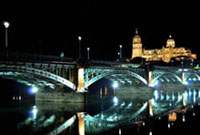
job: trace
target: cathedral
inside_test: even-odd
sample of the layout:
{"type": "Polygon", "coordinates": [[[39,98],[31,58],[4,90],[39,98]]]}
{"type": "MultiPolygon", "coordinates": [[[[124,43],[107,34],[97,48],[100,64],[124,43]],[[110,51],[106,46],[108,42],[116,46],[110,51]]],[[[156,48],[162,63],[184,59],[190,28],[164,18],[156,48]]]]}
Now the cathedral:
{"type": "Polygon", "coordinates": [[[186,49],[183,47],[175,47],[175,41],[170,34],[169,39],[167,39],[166,46],[164,46],[160,49],[148,49],[150,50],[143,49],[143,46],[141,38],[139,34],[138,35],[138,31],[136,28],[135,36],[133,37],[132,44],[132,55],[131,59],[138,58],[136,57],[144,58],[147,62],[154,61],[162,61],[168,63],[174,58],[175,60],[180,61],[181,59],[181,57],[185,57],[190,60],[192,60],[196,59],[196,54],[192,54],[191,51],[192,50],[186,49]]]}

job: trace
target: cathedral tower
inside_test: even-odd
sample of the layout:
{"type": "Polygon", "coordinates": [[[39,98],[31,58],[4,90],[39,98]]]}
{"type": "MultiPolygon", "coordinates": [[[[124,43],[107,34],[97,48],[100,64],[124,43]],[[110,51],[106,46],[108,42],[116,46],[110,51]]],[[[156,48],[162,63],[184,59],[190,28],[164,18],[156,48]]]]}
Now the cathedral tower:
{"type": "Polygon", "coordinates": [[[133,37],[132,44],[132,55],[131,59],[138,57],[142,57],[143,53],[142,43],[141,38],[138,34],[138,31],[136,27],[136,29],[135,36],[133,37]]]}

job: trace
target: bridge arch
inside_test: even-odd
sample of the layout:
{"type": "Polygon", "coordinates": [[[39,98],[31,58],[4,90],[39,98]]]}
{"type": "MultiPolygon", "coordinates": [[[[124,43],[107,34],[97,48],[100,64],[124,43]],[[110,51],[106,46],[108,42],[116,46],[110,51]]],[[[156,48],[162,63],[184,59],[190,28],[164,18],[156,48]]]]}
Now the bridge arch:
{"type": "Polygon", "coordinates": [[[151,85],[152,87],[154,83],[155,84],[156,81],[163,76],[167,75],[165,76],[167,76],[171,75],[177,79],[179,83],[180,81],[181,85],[183,82],[181,78],[177,75],[171,72],[168,72],[161,74],[157,76],[154,78],[153,79],[151,83],[151,85]]]}
{"type": "Polygon", "coordinates": [[[200,80],[200,75],[196,73],[192,72],[185,72],[184,79],[184,81],[186,81],[190,78],[193,79],[191,78],[192,76],[197,78],[197,80],[200,80]]]}
{"type": "Polygon", "coordinates": [[[64,78],[49,72],[34,68],[32,68],[24,66],[8,65],[0,65],[0,76],[5,75],[3,76],[8,76],[8,73],[24,73],[31,74],[43,77],[54,81],[57,82],[61,83],[73,90],[74,90],[75,92],[76,88],[75,84],[64,78]]]}
{"type": "MultiPolygon", "coordinates": [[[[135,118],[141,115],[143,115],[142,113],[146,110],[148,106],[148,102],[145,102],[136,112],[132,112],[132,110],[133,109],[130,108],[126,106],[126,108],[120,107],[120,108],[123,113],[116,117],[121,117],[118,119],[112,119],[112,121],[108,120],[108,116],[103,118],[96,117],[94,116],[86,115],[85,120],[86,120],[85,124],[86,132],[87,133],[91,134],[104,132],[111,129],[116,128],[123,125],[123,126],[127,124],[128,123],[137,123],[135,122],[141,119],[139,118],[135,118]],[[126,111],[129,112],[128,116],[127,118],[125,114],[122,114],[126,111]],[[125,110],[128,109],[130,111],[125,110]],[[130,113],[131,111],[131,115],[130,113]],[[94,125],[96,126],[93,126],[94,125]]],[[[112,112],[114,111],[112,109],[116,108],[117,107],[112,107],[107,111],[112,112]]],[[[104,114],[106,113],[105,111],[104,114]]],[[[112,114],[114,115],[113,112],[112,114]]]]}
{"type": "Polygon", "coordinates": [[[85,82],[85,86],[83,87],[87,88],[94,83],[99,80],[105,77],[110,76],[116,74],[124,74],[132,76],[144,83],[146,85],[148,85],[147,80],[145,78],[138,74],[134,72],[127,70],[122,71],[118,70],[114,70],[112,71],[108,71],[96,76],[87,82],[85,82]]]}

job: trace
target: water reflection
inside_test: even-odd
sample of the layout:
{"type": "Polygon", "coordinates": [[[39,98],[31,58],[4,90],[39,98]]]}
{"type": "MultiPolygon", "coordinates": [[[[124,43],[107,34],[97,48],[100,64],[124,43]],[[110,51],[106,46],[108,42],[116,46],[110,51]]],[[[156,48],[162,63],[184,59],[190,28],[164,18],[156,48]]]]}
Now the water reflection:
{"type": "MultiPolygon", "coordinates": [[[[184,90],[180,92],[172,92],[172,93],[156,90],[154,90],[152,99],[147,100],[149,101],[135,100],[137,99],[125,100],[119,99],[116,97],[113,98],[113,106],[112,106],[108,109],[96,115],[90,116],[88,115],[85,119],[86,133],[91,134],[99,133],[103,132],[105,133],[110,130],[119,128],[120,130],[119,134],[123,133],[120,127],[125,127],[128,125],[141,123],[142,126],[146,126],[145,120],[147,119],[158,118],[158,120],[161,120],[163,116],[168,116],[167,122],[167,126],[165,126],[169,129],[173,127],[175,122],[177,121],[178,117],[177,115],[182,114],[182,122],[186,122],[186,118],[185,114],[187,113],[190,108],[192,108],[198,103],[200,95],[199,94],[199,90],[195,89],[187,89],[189,90],[184,90]],[[147,103],[148,105],[150,107],[147,107],[147,103]],[[142,121],[144,122],[139,122],[142,121]]],[[[153,134],[153,130],[149,130],[149,134],[153,134]]],[[[197,114],[193,111],[192,115],[193,117],[197,114]]]]}
{"type": "Polygon", "coordinates": [[[8,120],[13,122],[10,124],[5,124],[2,132],[6,134],[47,134],[51,135],[58,134],[63,134],[74,135],[78,134],[82,135],[86,134],[91,135],[100,134],[104,135],[109,134],[129,134],[129,130],[133,134],[158,134],[157,130],[155,130],[155,125],[163,125],[165,128],[162,129],[167,131],[165,132],[170,132],[176,127],[178,122],[187,123],[191,117],[197,117],[199,113],[196,113],[195,106],[200,104],[200,90],[196,89],[190,89],[177,92],[168,92],[160,90],[154,90],[153,97],[147,100],[146,99],[138,98],[130,99],[132,98],[122,98],[117,96],[119,95],[102,97],[93,101],[88,103],[87,106],[84,104],[65,103],[41,102],[37,102],[34,104],[27,104],[23,102],[19,102],[13,106],[9,108],[1,108],[1,117],[3,121],[12,116],[19,117],[19,119],[8,120]],[[93,111],[97,109],[99,111],[93,111]],[[7,118],[2,118],[6,116],[7,118]]]}
{"type": "Polygon", "coordinates": [[[85,105],[83,104],[76,104],[58,103],[60,104],[54,103],[44,103],[36,102],[35,104],[31,104],[26,102],[16,102],[18,103],[13,103],[7,107],[1,108],[0,111],[0,119],[6,122],[4,126],[3,125],[3,129],[1,125],[1,133],[6,134],[25,134],[23,135],[31,134],[29,135],[36,134],[49,134],[51,135],[60,133],[65,134],[70,134],[70,132],[76,134],[76,132],[75,131],[71,131],[72,128],[75,128],[73,124],[75,123],[76,117],[77,112],[85,111],[85,105]]]}

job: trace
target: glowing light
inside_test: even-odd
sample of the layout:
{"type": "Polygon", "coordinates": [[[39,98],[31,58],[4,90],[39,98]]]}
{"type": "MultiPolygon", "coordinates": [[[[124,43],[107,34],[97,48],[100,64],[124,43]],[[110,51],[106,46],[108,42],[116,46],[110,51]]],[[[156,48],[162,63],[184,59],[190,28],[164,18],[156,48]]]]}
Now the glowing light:
{"type": "Polygon", "coordinates": [[[21,96],[19,96],[19,100],[21,100],[21,96]]]}
{"type": "Polygon", "coordinates": [[[178,71],[182,71],[182,69],[178,69],[178,71]]]}
{"type": "Polygon", "coordinates": [[[150,99],[149,102],[149,114],[152,118],[153,115],[153,111],[154,99],[150,99]]]}
{"type": "Polygon", "coordinates": [[[81,36],[78,36],[78,37],[79,42],[82,38],[81,36]]]}
{"type": "Polygon", "coordinates": [[[187,91],[185,91],[184,94],[185,97],[189,96],[188,95],[187,91]]]}
{"type": "Polygon", "coordinates": [[[152,87],[160,86],[159,85],[159,81],[157,79],[152,85],[152,87]]]}
{"type": "Polygon", "coordinates": [[[193,99],[194,104],[196,101],[196,96],[194,94],[193,99]]]}
{"type": "Polygon", "coordinates": [[[118,83],[116,82],[114,82],[113,85],[114,88],[117,88],[118,87],[118,83]]]}
{"type": "Polygon", "coordinates": [[[166,100],[167,102],[170,98],[170,97],[167,92],[166,96],[166,100]]]}
{"type": "Polygon", "coordinates": [[[188,95],[186,90],[183,94],[183,106],[186,106],[187,96],[188,95]]]}
{"type": "Polygon", "coordinates": [[[79,68],[78,71],[78,90],[76,91],[80,92],[84,92],[84,68],[79,68]]]}
{"type": "Polygon", "coordinates": [[[155,89],[154,94],[155,100],[157,100],[159,95],[158,91],[156,90],[155,89]]]}
{"type": "Polygon", "coordinates": [[[182,121],[185,122],[185,116],[183,114],[182,121]]]}
{"type": "Polygon", "coordinates": [[[187,81],[183,81],[184,86],[185,85],[188,85],[188,82],[187,81]]]}
{"type": "Polygon", "coordinates": [[[33,108],[29,113],[30,116],[34,119],[36,119],[38,111],[37,107],[35,106],[33,106],[33,108]]]}
{"type": "Polygon", "coordinates": [[[161,101],[164,100],[164,95],[162,94],[162,90],[161,92],[161,100],[160,98],[161,101]]]}
{"type": "Polygon", "coordinates": [[[115,96],[113,99],[114,105],[117,105],[118,103],[118,98],[115,96]]]}
{"type": "Polygon", "coordinates": [[[170,128],[170,123],[168,123],[168,128],[170,128]]]}
{"type": "Polygon", "coordinates": [[[32,87],[28,89],[30,90],[27,92],[31,95],[32,95],[38,92],[38,88],[36,87],[32,87]]]}
{"type": "Polygon", "coordinates": [[[86,116],[83,114],[81,114],[80,117],[83,118],[86,116]]]}
{"type": "Polygon", "coordinates": [[[192,94],[191,90],[189,90],[189,96],[193,95],[192,94]]]}
{"type": "Polygon", "coordinates": [[[155,100],[153,99],[151,99],[152,106],[153,105],[155,104],[155,100]]]}
{"type": "Polygon", "coordinates": [[[121,135],[121,128],[119,128],[119,135],[121,135]]]}
{"type": "Polygon", "coordinates": [[[198,90],[198,97],[200,97],[200,90],[198,90]]]}
{"type": "Polygon", "coordinates": [[[193,94],[195,97],[197,93],[196,94],[196,90],[195,91],[194,89],[193,94]]]}
{"type": "Polygon", "coordinates": [[[178,94],[178,100],[179,102],[182,98],[181,94],[179,92],[178,94]]]}
{"type": "Polygon", "coordinates": [[[33,89],[32,87],[32,90],[35,94],[38,90],[35,86],[33,89]]]}
{"type": "Polygon", "coordinates": [[[3,23],[5,28],[8,28],[10,25],[10,23],[6,21],[3,23]]]}
{"type": "Polygon", "coordinates": [[[176,100],[175,99],[175,96],[173,92],[172,94],[172,101],[176,100]]]}
{"type": "Polygon", "coordinates": [[[156,81],[154,85],[158,85],[158,81],[156,81]]]}
{"type": "Polygon", "coordinates": [[[171,112],[168,116],[168,120],[171,122],[173,122],[177,120],[177,115],[174,111],[172,114],[171,112]]]}

